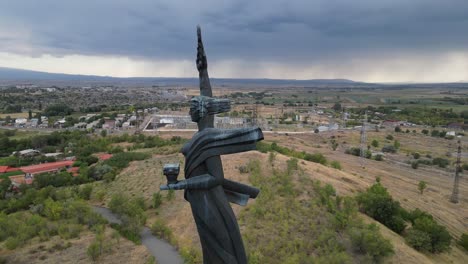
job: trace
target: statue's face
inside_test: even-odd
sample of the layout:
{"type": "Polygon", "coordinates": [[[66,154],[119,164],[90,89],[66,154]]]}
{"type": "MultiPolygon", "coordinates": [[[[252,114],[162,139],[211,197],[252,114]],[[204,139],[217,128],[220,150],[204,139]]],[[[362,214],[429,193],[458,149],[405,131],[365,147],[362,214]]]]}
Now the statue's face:
{"type": "Polygon", "coordinates": [[[190,109],[189,113],[193,122],[197,122],[201,119],[204,117],[200,114],[204,111],[200,108],[203,108],[203,104],[201,99],[199,97],[195,97],[190,100],[190,109]]]}

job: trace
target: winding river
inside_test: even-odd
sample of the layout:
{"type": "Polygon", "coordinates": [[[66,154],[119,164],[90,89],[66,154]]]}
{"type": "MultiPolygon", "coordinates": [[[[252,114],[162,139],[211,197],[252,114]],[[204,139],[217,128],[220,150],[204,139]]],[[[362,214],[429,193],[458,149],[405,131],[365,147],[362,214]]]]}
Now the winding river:
{"type": "MultiPolygon", "coordinates": [[[[165,241],[157,238],[152,234],[150,228],[144,227],[140,234],[142,243],[156,259],[158,264],[182,264],[183,260],[175,248],[165,241]]],[[[117,215],[111,212],[110,209],[103,207],[93,206],[93,210],[98,213],[106,219],[111,223],[121,224],[121,222],[117,215]]]]}

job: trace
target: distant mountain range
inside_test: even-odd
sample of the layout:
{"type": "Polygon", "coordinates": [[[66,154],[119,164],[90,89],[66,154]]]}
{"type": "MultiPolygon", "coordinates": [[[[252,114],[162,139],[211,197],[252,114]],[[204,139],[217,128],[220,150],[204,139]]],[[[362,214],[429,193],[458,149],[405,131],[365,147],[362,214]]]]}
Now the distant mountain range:
{"type": "MultiPolygon", "coordinates": [[[[80,75],[56,73],[51,73],[36,71],[11,68],[0,67],[0,81],[11,83],[13,81],[18,81],[31,82],[38,81],[42,82],[47,81],[74,82],[88,82],[130,84],[134,84],[139,83],[143,84],[164,85],[198,85],[198,78],[184,78],[162,77],[139,77],[123,78],[106,76],[84,75],[80,75]]],[[[320,79],[304,80],[282,79],[251,79],[217,78],[211,78],[212,83],[216,85],[237,85],[242,86],[246,85],[267,86],[299,86],[303,87],[312,86],[366,86],[371,84],[344,79],[320,79]]]]}
{"type": "MultiPolygon", "coordinates": [[[[21,83],[28,83],[40,85],[78,86],[99,85],[113,85],[125,87],[170,86],[198,86],[199,82],[198,78],[153,77],[138,77],[124,78],[107,76],[85,75],[81,75],[57,73],[51,73],[36,71],[11,68],[0,67],[0,85],[11,85],[21,83]]],[[[211,78],[211,83],[216,86],[237,87],[243,87],[248,88],[253,86],[257,87],[270,86],[284,87],[327,88],[383,88],[387,89],[426,88],[457,88],[468,89],[468,82],[439,83],[420,83],[416,82],[410,83],[371,83],[359,82],[346,79],[314,79],[306,80],[284,79],[255,79],[233,78],[211,78]]]]}

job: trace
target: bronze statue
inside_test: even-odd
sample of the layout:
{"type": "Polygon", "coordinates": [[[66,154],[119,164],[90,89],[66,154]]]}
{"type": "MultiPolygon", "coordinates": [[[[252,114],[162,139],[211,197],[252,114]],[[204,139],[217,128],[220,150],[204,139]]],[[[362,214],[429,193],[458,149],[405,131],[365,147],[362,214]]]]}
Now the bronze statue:
{"type": "Polygon", "coordinates": [[[165,170],[168,177],[168,184],[160,186],[160,190],[185,190],[184,197],[190,204],[199,235],[202,247],[204,263],[248,263],[238,224],[229,202],[245,205],[249,198],[256,198],[259,192],[257,188],[225,179],[220,155],[236,153],[252,150],[256,148],[256,142],[264,139],[260,127],[223,130],[214,128],[214,114],[226,112],[230,110],[229,100],[212,98],[212,91],[207,69],[207,60],[202,41],[200,27],[197,27],[198,45],[196,62],[200,81],[200,96],[192,98],[190,112],[192,121],[197,122],[199,130],[190,141],[185,144],[181,150],[185,157],[185,180],[178,181],[174,179],[174,171],[178,171],[177,165],[171,164],[165,170]]]}

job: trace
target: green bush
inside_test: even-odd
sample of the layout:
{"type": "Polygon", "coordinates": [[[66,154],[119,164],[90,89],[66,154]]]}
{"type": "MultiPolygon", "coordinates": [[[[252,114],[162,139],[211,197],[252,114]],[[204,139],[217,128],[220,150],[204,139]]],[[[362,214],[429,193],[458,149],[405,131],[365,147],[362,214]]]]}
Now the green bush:
{"type": "Polygon", "coordinates": [[[386,145],[382,148],[382,152],[395,153],[396,153],[397,149],[396,150],[395,146],[391,145],[386,145]]]}
{"type": "Polygon", "coordinates": [[[417,218],[414,222],[413,228],[420,231],[424,232],[429,235],[430,239],[430,246],[429,251],[433,253],[437,253],[442,252],[449,250],[451,242],[451,237],[449,233],[444,226],[439,225],[434,219],[427,217],[422,216],[422,217],[417,218]]]}
{"type": "Polygon", "coordinates": [[[392,254],[394,252],[391,243],[387,240],[383,238],[379,231],[378,225],[371,224],[363,228],[352,228],[350,232],[351,243],[356,251],[363,254],[370,256],[374,262],[379,262],[385,257],[392,254]]]}
{"type": "Polygon", "coordinates": [[[120,169],[122,169],[128,166],[131,161],[142,160],[146,159],[150,157],[150,153],[134,152],[121,152],[123,153],[118,153],[114,155],[109,159],[105,161],[104,160],[104,164],[120,169]]]}
{"type": "Polygon", "coordinates": [[[463,233],[460,238],[459,242],[459,246],[460,244],[464,249],[468,251],[468,234],[464,233],[463,233]]]}
{"type": "Polygon", "coordinates": [[[388,140],[392,140],[395,138],[391,135],[387,135],[386,138],[388,140]]]}
{"type": "Polygon", "coordinates": [[[91,259],[93,262],[97,261],[97,260],[101,254],[101,248],[98,241],[94,241],[88,246],[87,250],[87,254],[91,259]]]}
{"type": "Polygon", "coordinates": [[[15,249],[19,246],[20,246],[21,242],[18,237],[10,237],[6,240],[5,245],[5,247],[10,250],[14,250],[15,249]]]}
{"type": "Polygon", "coordinates": [[[435,165],[437,165],[442,168],[446,168],[449,164],[449,160],[442,158],[435,158],[432,160],[432,164],[435,165]]]}
{"type": "Polygon", "coordinates": [[[405,239],[408,244],[412,247],[419,251],[429,251],[431,248],[431,239],[429,235],[425,232],[412,228],[410,228],[407,232],[405,236],[405,239]]]}
{"type": "Polygon", "coordinates": [[[85,200],[89,200],[93,189],[92,185],[88,184],[86,185],[85,185],[80,188],[79,197],[85,200]]]}
{"type": "Polygon", "coordinates": [[[387,191],[380,183],[376,183],[366,190],[366,192],[360,193],[356,198],[361,210],[368,215],[380,222],[394,231],[400,233],[404,230],[406,225],[401,215],[402,208],[398,202],[394,201],[390,195],[387,191]]]}
{"type": "Polygon", "coordinates": [[[342,169],[341,163],[340,165],[340,162],[336,161],[332,161],[330,165],[332,166],[330,167],[340,170],[342,169]]]}
{"type": "Polygon", "coordinates": [[[163,198],[160,192],[157,192],[153,194],[153,200],[152,207],[155,209],[159,208],[163,201],[163,198]]]}
{"type": "Polygon", "coordinates": [[[382,154],[378,154],[376,155],[375,156],[375,160],[378,161],[383,161],[383,155],[382,154]]]}
{"type": "Polygon", "coordinates": [[[152,224],[151,229],[151,230],[154,235],[167,241],[171,241],[173,239],[173,235],[171,230],[162,220],[158,219],[152,224]]]}

